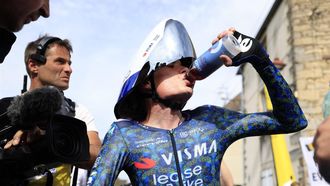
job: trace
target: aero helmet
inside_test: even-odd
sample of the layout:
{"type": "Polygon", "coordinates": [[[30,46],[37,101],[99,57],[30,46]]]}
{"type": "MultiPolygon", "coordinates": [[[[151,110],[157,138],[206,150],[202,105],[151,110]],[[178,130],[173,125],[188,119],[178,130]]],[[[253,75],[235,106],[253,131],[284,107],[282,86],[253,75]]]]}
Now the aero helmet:
{"type": "Polygon", "coordinates": [[[125,103],[125,98],[131,94],[133,90],[151,74],[157,68],[161,66],[167,65],[178,60],[185,58],[190,58],[195,59],[196,57],[194,47],[188,34],[183,24],[176,20],[171,19],[167,19],[160,22],[149,34],[140,47],[137,54],[132,63],[129,71],[125,78],[119,97],[115,106],[115,114],[117,118],[121,118],[120,107],[121,107],[129,103],[125,103]]]}

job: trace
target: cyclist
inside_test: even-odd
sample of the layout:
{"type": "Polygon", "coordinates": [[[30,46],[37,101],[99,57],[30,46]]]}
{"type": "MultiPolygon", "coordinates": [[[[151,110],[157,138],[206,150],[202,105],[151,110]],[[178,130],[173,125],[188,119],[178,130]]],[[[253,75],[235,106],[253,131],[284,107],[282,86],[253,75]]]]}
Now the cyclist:
{"type": "Polygon", "coordinates": [[[228,146],[238,139],[251,136],[296,132],[306,127],[307,123],[303,113],[289,87],[269,58],[266,52],[256,40],[230,29],[220,34],[219,39],[227,34],[232,34],[247,47],[252,46],[246,51],[242,52],[232,60],[227,56],[220,56],[221,60],[228,66],[236,66],[246,62],[250,62],[263,80],[269,91],[273,106],[273,112],[245,114],[210,105],[204,105],[192,110],[181,110],[192,95],[195,80],[187,75],[192,62],[196,57],[193,45],[183,24],[178,21],[170,19],[162,22],[152,31],[138,53],[138,57],[134,62],[121,91],[118,101],[115,106],[115,115],[119,120],[113,123],[105,138],[99,155],[92,170],[89,180],[89,185],[113,185],[120,171],[125,170],[133,185],[221,185],[219,176],[221,160],[228,146]]]}

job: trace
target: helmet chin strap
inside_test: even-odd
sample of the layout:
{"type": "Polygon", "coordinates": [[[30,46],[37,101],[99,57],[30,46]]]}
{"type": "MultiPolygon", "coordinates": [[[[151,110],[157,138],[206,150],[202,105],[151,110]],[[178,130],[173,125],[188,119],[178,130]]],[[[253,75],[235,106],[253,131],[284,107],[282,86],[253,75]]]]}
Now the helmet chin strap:
{"type": "Polygon", "coordinates": [[[151,95],[150,95],[152,99],[153,100],[158,102],[161,103],[167,107],[168,107],[174,110],[182,110],[185,105],[185,103],[183,103],[173,102],[173,101],[168,99],[164,99],[160,98],[156,90],[154,79],[154,72],[151,72],[150,75],[151,91],[151,95]]]}

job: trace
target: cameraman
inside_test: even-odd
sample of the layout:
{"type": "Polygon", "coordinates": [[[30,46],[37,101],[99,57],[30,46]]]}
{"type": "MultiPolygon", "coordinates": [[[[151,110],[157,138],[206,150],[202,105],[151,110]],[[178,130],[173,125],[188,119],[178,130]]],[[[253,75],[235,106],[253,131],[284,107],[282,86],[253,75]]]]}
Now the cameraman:
{"type": "MultiPolygon", "coordinates": [[[[27,45],[25,52],[25,61],[26,69],[31,81],[29,91],[46,86],[53,86],[63,91],[69,88],[70,76],[72,72],[71,65],[71,57],[72,47],[70,43],[67,39],[62,40],[58,38],[45,35],[27,45]]],[[[101,144],[93,117],[86,108],[79,104],[74,103],[70,99],[66,99],[69,105],[74,106],[74,117],[85,122],[87,126],[87,133],[90,145],[89,147],[90,153],[90,161],[86,163],[77,165],[76,166],[86,169],[91,169],[92,166],[98,154],[101,144]]],[[[28,143],[33,141],[33,139],[40,135],[40,131],[31,131],[27,134],[22,131],[18,131],[8,143],[4,147],[6,150],[12,146],[15,146],[21,143],[28,143]]],[[[57,170],[53,173],[54,181],[53,180],[54,185],[70,185],[70,179],[71,165],[63,165],[55,169],[57,170]]],[[[41,182],[36,181],[36,184],[41,182]]]]}

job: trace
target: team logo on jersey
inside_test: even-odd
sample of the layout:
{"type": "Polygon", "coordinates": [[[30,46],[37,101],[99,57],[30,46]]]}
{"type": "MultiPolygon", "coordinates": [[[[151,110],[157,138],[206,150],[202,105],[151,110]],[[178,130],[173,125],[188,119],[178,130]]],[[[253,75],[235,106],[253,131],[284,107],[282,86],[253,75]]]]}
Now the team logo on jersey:
{"type": "Polygon", "coordinates": [[[150,169],[154,167],[155,165],[156,167],[156,162],[154,160],[147,158],[141,158],[141,160],[140,158],[141,162],[134,162],[134,166],[139,169],[150,169]]]}

